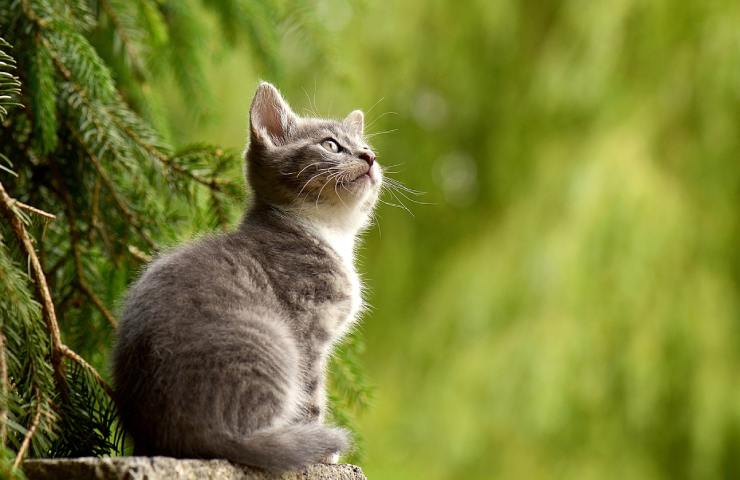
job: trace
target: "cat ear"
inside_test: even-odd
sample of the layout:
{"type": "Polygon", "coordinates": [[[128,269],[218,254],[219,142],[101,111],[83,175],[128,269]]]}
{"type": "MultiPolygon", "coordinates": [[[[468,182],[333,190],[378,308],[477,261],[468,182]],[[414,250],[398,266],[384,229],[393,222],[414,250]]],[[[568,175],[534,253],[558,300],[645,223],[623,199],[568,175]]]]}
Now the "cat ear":
{"type": "Polygon", "coordinates": [[[250,109],[250,132],[252,140],[267,142],[273,145],[280,145],[285,143],[291,131],[297,123],[297,117],[275,87],[269,83],[264,81],[259,84],[250,109]]]}
{"type": "Polygon", "coordinates": [[[346,127],[347,128],[354,133],[359,136],[363,136],[364,124],[364,113],[360,110],[354,110],[345,118],[343,122],[346,127]]]}

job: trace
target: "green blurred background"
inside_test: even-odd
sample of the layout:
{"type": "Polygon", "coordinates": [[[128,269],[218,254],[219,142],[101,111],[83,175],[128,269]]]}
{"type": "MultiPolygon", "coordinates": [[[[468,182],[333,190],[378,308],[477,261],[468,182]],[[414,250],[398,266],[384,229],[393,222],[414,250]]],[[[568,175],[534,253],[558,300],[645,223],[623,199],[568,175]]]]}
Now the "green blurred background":
{"type": "Polygon", "coordinates": [[[213,30],[195,41],[209,42],[207,100],[199,104],[176,89],[166,74],[151,87],[164,93],[163,111],[175,145],[205,141],[241,150],[245,145],[249,102],[259,78],[275,81],[298,112],[341,117],[357,107],[366,110],[368,132],[382,164],[394,165],[391,176],[424,193],[416,204],[400,197],[411,212],[381,204],[377,224],[367,232],[359,257],[371,307],[358,330],[365,343],[361,361],[374,388],[372,404],[359,418],[358,429],[365,441],[363,466],[370,479],[740,478],[740,123],[740,2],[706,0],[518,1],[445,1],[351,2],[324,0],[312,5],[321,35],[283,23],[277,28],[281,72],[271,77],[255,67],[239,45],[227,47],[213,30]]]}

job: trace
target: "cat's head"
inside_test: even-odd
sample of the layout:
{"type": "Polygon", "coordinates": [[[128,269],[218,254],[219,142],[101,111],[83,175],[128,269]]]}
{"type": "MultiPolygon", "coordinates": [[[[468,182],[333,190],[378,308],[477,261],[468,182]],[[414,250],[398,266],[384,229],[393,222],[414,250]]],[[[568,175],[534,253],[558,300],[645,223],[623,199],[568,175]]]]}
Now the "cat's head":
{"type": "Polygon", "coordinates": [[[364,117],[360,110],[353,111],[342,121],[298,117],[275,87],[263,81],[257,89],[250,111],[250,143],[246,154],[248,181],[258,201],[314,217],[357,223],[364,225],[377,200],[382,181],[382,172],[375,155],[363,137],[364,117]]]}

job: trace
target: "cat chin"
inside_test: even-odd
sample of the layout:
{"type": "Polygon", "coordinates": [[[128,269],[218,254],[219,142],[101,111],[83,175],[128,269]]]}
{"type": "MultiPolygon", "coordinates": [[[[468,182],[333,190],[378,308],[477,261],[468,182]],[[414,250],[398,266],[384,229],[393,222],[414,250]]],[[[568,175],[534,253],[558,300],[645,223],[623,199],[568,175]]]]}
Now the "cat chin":
{"type": "Polygon", "coordinates": [[[378,191],[382,182],[382,176],[376,168],[372,168],[360,175],[351,182],[352,188],[357,191],[358,194],[362,195],[369,191],[369,192],[378,191]]]}
{"type": "Polygon", "coordinates": [[[365,213],[373,208],[377,200],[380,188],[380,183],[367,174],[353,181],[350,188],[348,188],[350,195],[343,195],[340,202],[347,205],[348,201],[345,197],[352,196],[353,208],[359,212],[365,213]]]}
{"type": "Polygon", "coordinates": [[[300,211],[309,212],[319,218],[330,219],[338,224],[356,225],[363,222],[373,209],[378,199],[381,183],[366,175],[361,176],[363,177],[346,184],[337,191],[325,192],[320,202],[306,201],[299,209],[300,211]]]}

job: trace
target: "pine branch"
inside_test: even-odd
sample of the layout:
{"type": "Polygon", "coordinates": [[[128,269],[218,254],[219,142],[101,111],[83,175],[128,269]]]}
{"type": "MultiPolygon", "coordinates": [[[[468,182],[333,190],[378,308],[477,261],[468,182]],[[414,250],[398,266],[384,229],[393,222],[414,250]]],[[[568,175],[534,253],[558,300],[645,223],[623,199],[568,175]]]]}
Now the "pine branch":
{"type": "MultiPolygon", "coordinates": [[[[206,178],[184,168],[164,153],[151,142],[144,138],[141,132],[136,131],[133,125],[141,123],[139,119],[124,106],[121,98],[115,98],[116,106],[121,115],[109,115],[108,119],[138,146],[153,157],[170,170],[188,178],[212,190],[220,193],[233,188],[232,183],[222,179],[212,178],[206,178]]],[[[100,111],[99,106],[91,102],[89,93],[76,81],[71,70],[62,61],[58,55],[54,55],[53,47],[46,41],[47,46],[52,52],[52,57],[59,71],[79,96],[82,101],[87,104],[89,112],[100,111]]],[[[105,131],[100,122],[94,121],[99,132],[105,131]]],[[[151,136],[151,132],[145,132],[146,136],[151,136]]]]}
{"type": "Polygon", "coordinates": [[[48,455],[52,457],[74,457],[94,455],[98,456],[116,454],[122,454],[123,441],[116,420],[116,412],[114,403],[108,395],[95,388],[91,388],[94,384],[88,376],[89,372],[76,365],[71,368],[67,378],[70,388],[74,393],[69,400],[60,405],[61,421],[59,428],[59,435],[48,455]]]}
{"type": "MultiPolygon", "coordinates": [[[[5,337],[6,357],[9,378],[7,402],[9,437],[9,447],[17,452],[27,431],[22,426],[23,422],[32,423],[33,412],[28,413],[29,405],[33,405],[35,391],[40,392],[42,400],[42,413],[40,426],[32,440],[31,451],[45,451],[49,446],[49,439],[55,435],[54,427],[58,417],[53,409],[54,397],[56,393],[54,372],[49,360],[51,350],[50,337],[44,321],[41,306],[34,301],[34,295],[28,289],[33,283],[27,274],[9,256],[10,252],[5,243],[0,239],[0,317],[3,321],[2,329],[5,337]]],[[[13,230],[8,228],[9,222],[5,223],[0,204],[0,233],[13,230]]],[[[22,220],[26,219],[22,211],[16,209],[15,212],[22,220]]]]}
{"type": "Polygon", "coordinates": [[[65,345],[61,345],[60,351],[62,355],[76,363],[88,372],[108,395],[111,399],[114,398],[114,392],[112,388],[102,377],[92,365],[91,365],[78,354],[65,345]]]}
{"type": "Polygon", "coordinates": [[[64,371],[63,358],[66,357],[79,364],[90,372],[95,379],[108,394],[112,396],[113,390],[102,378],[96,370],[77,354],[68,347],[62,343],[60,332],[53,303],[46,278],[42,269],[31,240],[20,218],[13,207],[14,201],[7,193],[4,187],[0,181],[0,209],[10,224],[20,245],[26,254],[31,265],[37,293],[42,305],[42,312],[49,332],[51,336],[52,348],[51,356],[52,364],[60,390],[64,391],[64,371]]]}
{"type": "MultiPolygon", "coordinates": [[[[52,40],[48,39],[45,34],[40,35],[40,40],[49,52],[57,69],[75,92],[79,99],[86,104],[88,113],[107,111],[91,100],[91,98],[99,98],[108,104],[111,109],[106,123],[92,118],[97,132],[109,131],[101,125],[111,123],[140,148],[156,159],[169,170],[186,177],[214,191],[221,193],[233,190],[233,185],[222,179],[204,177],[184,168],[156,146],[157,141],[152,132],[141,129],[142,121],[128,109],[116,91],[109,73],[85,39],[61,24],[54,23],[55,29],[66,31],[68,37],[74,39],[74,45],[65,45],[66,37],[62,37],[54,30],[48,29],[52,40]],[[74,74],[76,70],[91,80],[82,85],[78,80],[83,76],[74,74]],[[88,59],[96,60],[83,64],[88,59]],[[77,53],[71,57],[72,52],[77,53]]],[[[24,10],[30,20],[34,21],[40,29],[44,29],[50,25],[40,20],[29,7],[28,11],[24,10]]],[[[118,155],[117,158],[126,158],[126,155],[118,155]]]]}
{"type": "MultiPolygon", "coordinates": [[[[157,248],[156,244],[146,232],[143,228],[140,220],[136,214],[130,210],[116,188],[114,183],[95,154],[90,150],[77,131],[69,124],[70,130],[78,143],[84,150],[106,188],[110,194],[115,206],[124,216],[129,224],[133,226],[149,246],[153,249],[157,248]]],[[[93,208],[97,208],[97,201],[93,201],[93,208]]],[[[96,224],[96,218],[94,215],[92,224],[96,224]]]]}
{"type": "Polygon", "coordinates": [[[16,213],[14,207],[15,202],[7,193],[4,187],[0,181],[0,205],[3,214],[12,227],[18,241],[30,261],[37,294],[41,302],[43,316],[50,334],[52,343],[52,364],[58,381],[63,381],[63,367],[61,351],[62,342],[51,295],[40,263],[36,254],[35,249],[21,219],[16,213]]]}

